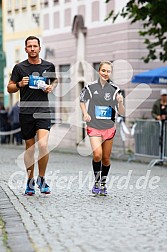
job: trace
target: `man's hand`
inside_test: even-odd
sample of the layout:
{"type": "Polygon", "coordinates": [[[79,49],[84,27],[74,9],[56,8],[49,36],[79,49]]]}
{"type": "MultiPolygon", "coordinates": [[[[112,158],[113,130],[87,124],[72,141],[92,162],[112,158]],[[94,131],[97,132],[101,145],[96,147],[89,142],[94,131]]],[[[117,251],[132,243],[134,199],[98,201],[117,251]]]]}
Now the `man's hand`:
{"type": "Polygon", "coordinates": [[[19,86],[22,87],[26,86],[26,84],[27,86],[29,82],[29,78],[30,77],[26,76],[25,77],[24,76],[20,82],[19,81],[19,86]]]}
{"type": "Polygon", "coordinates": [[[161,118],[158,120],[166,120],[166,115],[160,115],[159,117],[161,118]]]}
{"type": "Polygon", "coordinates": [[[46,87],[44,91],[44,92],[49,93],[51,93],[53,91],[54,87],[53,85],[46,85],[46,87]]]}
{"type": "Polygon", "coordinates": [[[50,93],[57,87],[58,83],[58,79],[55,79],[50,85],[46,85],[46,87],[44,91],[44,92],[49,93],[50,93]]]}

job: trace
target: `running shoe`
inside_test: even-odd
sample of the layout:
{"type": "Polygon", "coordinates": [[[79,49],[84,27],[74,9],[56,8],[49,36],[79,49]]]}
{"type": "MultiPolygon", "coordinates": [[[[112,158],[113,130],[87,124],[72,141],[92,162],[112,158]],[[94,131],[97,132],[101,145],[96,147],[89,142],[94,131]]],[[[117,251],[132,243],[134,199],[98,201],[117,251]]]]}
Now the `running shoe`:
{"type": "Polygon", "coordinates": [[[100,193],[100,189],[99,182],[95,182],[95,183],[92,189],[92,193],[95,194],[99,194],[100,193]]]}
{"type": "Polygon", "coordinates": [[[52,193],[51,192],[49,185],[45,182],[45,178],[43,177],[38,176],[36,183],[37,183],[38,187],[39,188],[41,193],[48,194],[52,193]]]}
{"type": "Polygon", "coordinates": [[[107,188],[105,183],[101,183],[100,192],[99,191],[100,195],[105,196],[107,195],[107,188]]]}
{"type": "Polygon", "coordinates": [[[25,195],[31,196],[35,194],[35,188],[34,190],[35,184],[35,182],[33,178],[32,179],[28,179],[27,182],[25,193],[25,195]]]}

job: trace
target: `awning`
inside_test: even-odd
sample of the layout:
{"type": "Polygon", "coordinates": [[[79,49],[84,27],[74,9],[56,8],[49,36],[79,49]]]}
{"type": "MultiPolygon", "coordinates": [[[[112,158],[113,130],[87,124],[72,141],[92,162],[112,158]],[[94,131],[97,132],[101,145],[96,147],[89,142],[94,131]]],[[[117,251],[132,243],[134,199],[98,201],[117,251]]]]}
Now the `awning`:
{"type": "Polygon", "coordinates": [[[131,81],[133,83],[138,83],[155,84],[167,84],[167,66],[163,66],[163,67],[156,68],[149,71],[146,71],[133,76],[133,77],[131,81]]]}

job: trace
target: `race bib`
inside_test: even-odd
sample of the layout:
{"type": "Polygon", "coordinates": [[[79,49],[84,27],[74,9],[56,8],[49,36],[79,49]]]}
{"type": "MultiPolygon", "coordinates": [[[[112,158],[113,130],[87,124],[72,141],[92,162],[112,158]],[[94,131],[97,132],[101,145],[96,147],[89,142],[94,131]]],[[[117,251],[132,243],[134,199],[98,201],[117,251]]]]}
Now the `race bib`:
{"type": "Polygon", "coordinates": [[[42,77],[33,75],[30,75],[29,78],[29,88],[34,89],[44,89],[46,85],[46,77],[42,77]]]}
{"type": "Polygon", "coordinates": [[[96,119],[107,119],[111,120],[112,114],[112,108],[109,106],[95,106],[95,115],[96,119]]]}

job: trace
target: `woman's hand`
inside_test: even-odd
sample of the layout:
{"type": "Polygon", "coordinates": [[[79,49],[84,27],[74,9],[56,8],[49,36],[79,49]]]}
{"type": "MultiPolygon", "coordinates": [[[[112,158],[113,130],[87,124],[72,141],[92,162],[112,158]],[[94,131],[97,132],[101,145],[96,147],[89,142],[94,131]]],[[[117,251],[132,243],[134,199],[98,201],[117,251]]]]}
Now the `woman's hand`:
{"type": "Polygon", "coordinates": [[[123,103],[123,98],[122,94],[117,94],[116,98],[118,103],[123,103]]]}
{"type": "Polygon", "coordinates": [[[123,103],[123,98],[122,94],[117,94],[116,98],[118,103],[118,113],[122,116],[124,116],[125,112],[125,109],[123,103]]]}
{"type": "Polygon", "coordinates": [[[91,116],[87,113],[83,115],[85,116],[83,117],[84,121],[89,122],[91,121],[91,116]]]}

